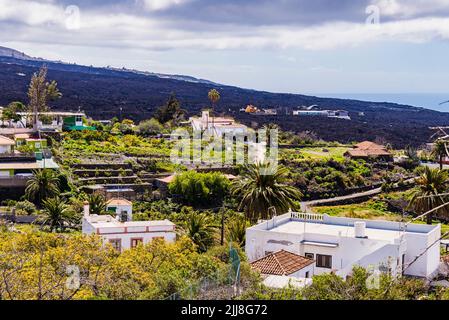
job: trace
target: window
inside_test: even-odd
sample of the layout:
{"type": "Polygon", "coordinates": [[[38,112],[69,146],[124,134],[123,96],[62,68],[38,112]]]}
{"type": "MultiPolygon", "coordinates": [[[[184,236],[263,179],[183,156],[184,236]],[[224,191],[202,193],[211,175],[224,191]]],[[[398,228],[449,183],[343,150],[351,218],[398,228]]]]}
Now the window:
{"type": "Polygon", "coordinates": [[[310,273],[308,270],[305,274],[305,278],[309,278],[310,277],[310,273]]]}
{"type": "Polygon", "coordinates": [[[121,251],[121,239],[110,239],[109,242],[115,250],[119,251],[120,253],[121,251]]]}
{"type": "Polygon", "coordinates": [[[313,259],[312,260],[315,258],[313,253],[305,253],[305,257],[309,259],[313,259]]]}
{"type": "Polygon", "coordinates": [[[143,243],[143,238],[132,238],[131,241],[131,248],[135,248],[136,247],[141,243],[143,243]]]}
{"type": "Polygon", "coordinates": [[[332,256],[328,255],[323,255],[317,254],[316,257],[316,266],[322,268],[326,268],[331,269],[332,267],[332,256]]]}

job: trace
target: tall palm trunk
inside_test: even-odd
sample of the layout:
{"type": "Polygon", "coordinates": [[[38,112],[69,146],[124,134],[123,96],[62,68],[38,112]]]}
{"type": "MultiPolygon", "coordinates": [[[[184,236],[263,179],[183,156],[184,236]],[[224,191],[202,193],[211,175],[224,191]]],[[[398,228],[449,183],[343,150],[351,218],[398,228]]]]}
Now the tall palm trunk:
{"type": "Polygon", "coordinates": [[[433,214],[428,214],[426,217],[426,222],[428,225],[432,225],[433,221],[433,214]]]}
{"type": "Polygon", "coordinates": [[[440,170],[443,170],[443,158],[444,158],[443,154],[440,154],[439,160],[441,160],[439,162],[440,166],[440,170]]]}

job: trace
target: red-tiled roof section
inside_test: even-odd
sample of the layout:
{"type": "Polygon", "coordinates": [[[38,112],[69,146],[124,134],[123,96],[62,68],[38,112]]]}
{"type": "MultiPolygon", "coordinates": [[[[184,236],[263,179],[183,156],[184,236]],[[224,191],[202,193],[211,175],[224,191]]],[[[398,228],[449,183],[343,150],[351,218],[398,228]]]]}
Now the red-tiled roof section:
{"type": "Polygon", "coordinates": [[[251,268],[259,270],[262,274],[277,275],[290,275],[314,263],[314,260],[306,258],[302,256],[283,250],[281,250],[251,263],[251,268]]]}
{"type": "Polygon", "coordinates": [[[355,149],[350,150],[346,153],[352,157],[379,157],[384,156],[389,157],[393,155],[383,146],[372,142],[366,141],[363,142],[355,145],[355,149]]]}
{"type": "Polygon", "coordinates": [[[355,145],[356,148],[362,150],[385,150],[386,148],[384,146],[377,144],[373,142],[367,141],[365,141],[355,145]]]}

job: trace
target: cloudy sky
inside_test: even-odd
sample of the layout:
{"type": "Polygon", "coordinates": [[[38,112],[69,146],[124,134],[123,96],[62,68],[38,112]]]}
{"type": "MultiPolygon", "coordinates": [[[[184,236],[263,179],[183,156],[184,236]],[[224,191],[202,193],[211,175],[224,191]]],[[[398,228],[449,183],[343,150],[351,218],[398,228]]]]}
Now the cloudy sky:
{"type": "Polygon", "coordinates": [[[186,74],[228,84],[271,91],[301,93],[366,93],[449,92],[449,0],[169,0],[0,0],[0,46],[12,47],[30,55],[88,65],[125,67],[164,73],[186,74]]]}

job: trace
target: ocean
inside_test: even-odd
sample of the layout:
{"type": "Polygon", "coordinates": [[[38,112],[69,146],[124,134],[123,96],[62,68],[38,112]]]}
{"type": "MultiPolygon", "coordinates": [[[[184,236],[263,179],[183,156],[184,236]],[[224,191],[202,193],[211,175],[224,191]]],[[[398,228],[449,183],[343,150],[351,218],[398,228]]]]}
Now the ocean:
{"type": "Polygon", "coordinates": [[[440,105],[443,101],[449,101],[449,93],[445,94],[443,93],[439,93],[399,94],[384,94],[380,93],[372,94],[344,94],[338,93],[336,94],[313,94],[320,97],[342,98],[345,99],[351,99],[367,101],[380,102],[390,102],[425,108],[443,112],[449,112],[449,103],[440,105]]]}

